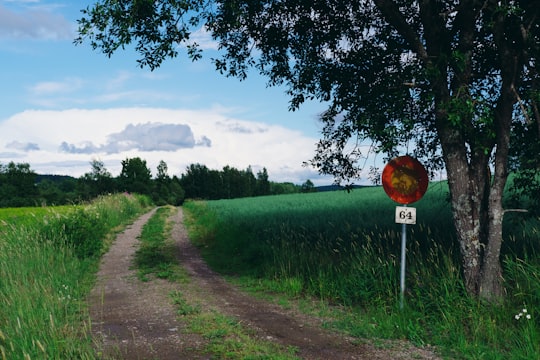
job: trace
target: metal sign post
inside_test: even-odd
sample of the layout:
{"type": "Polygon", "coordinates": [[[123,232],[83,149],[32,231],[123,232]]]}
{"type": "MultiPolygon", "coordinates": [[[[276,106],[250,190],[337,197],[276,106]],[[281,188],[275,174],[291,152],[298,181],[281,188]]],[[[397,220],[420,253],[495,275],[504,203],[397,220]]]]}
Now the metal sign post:
{"type": "Polygon", "coordinates": [[[400,308],[403,309],[404,303],[405,284],[406,262],[406,244],[407,238],[406,234],[407,224],[416,224],[416,210],[417,209],[405,206],[401,207],[396,207],[395,220],[396,223],[402,223],[401,246],[401,264],[400,275],[400,308]]]}
{"type": "Polygon", "coordinates": [[[406,229],[407,225],[404,223],[402,224],[401,249],[401,260],[400,283],[400,309],[403,309],[404,305],[405,282],[406,260],[406,229]]]}
{"type": "Polygon", "coordinates": [[[400,308],[403,309],[404,304],[405,282],[406,252],[406,224],[416,224],[416,209],[407,207],[408,204],[418,201],[426,192],[428,185],[428,175],[425,169],[419,161],[407,155],[392,159],[385,167],[382,174],[382,183],[384,190],[391,199],[404,206],[400,206],[396,207],[395,222],[402,224],[402,231],[400,285],[401,290],[400,295],[400,308]]]}

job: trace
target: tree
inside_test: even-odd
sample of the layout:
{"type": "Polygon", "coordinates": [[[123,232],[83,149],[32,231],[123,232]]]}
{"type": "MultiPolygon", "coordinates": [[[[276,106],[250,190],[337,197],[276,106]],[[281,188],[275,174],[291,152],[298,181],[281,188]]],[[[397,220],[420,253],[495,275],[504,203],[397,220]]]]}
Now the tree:
{"type": "Polygon", "coordinates": [[[165,161],[161,160],[158,165],[157,167],[157,171],[156,180],[163,182],[166,182],[171,179],[170,178],[168,174],[168,167],[165,161]]]}
{"type": "Polygon", "coordinates": [[[78,43],[88,38],[92,46],[109,55],[132,41],[137,41],[136,49],[141,55],[140,64],[155,69],[165,58],[177,56],[178,42],[188,43],[188,54],[194,60],[200,56],[196,44],[189,42],[189,33],[202,22],[221,48],[223,57],[215,59],[217,70],[229,76],[246,77],[249,68],[254,67],[269,79],[269,85],[286,85],[291,99],[291,109],[296,109],[307,99],[317,99],[329,104],[321,119],[325,125],[312,162],[321,172],[334,175],[337,181],[353,179],[359,174],[358,160],[363,156],[357,144],[365,140],[373,141],[378,151],[394,156],[408,144],[415,144],[415,155],[433,169],[445,165],[449,184],[454,222],[460,246],[465,284],[469,293],[487,299],[496,299],[502,295],[502,271],[499,257],[502,242],[503,194],[508,175],[509,140],[513,123],[523,121],[522,109],[535,115],[534,122],[538,124],[538,81],[540,31],[539,22],[540,4],[539,0],[441,0],[437,1],[383,0],[362,1],[328,0],[299,1],[295,0],[199,1],[123,1],[102,0],[86,10],[80,22],[78,43]]]}
{"type": "Polygon", "coordinates": [[[42,204],[46,206],[47,205],[59,205],[65,203],[66,194],[62,192],[56,183],[48,179],[46,179],[39,182],[36,186],[37,186],[40,198],[42,198],[42,204]]]}
{"type": "Polygon", "coordinates": [[[79,191],[85,199],[91,199],[103,194],[115,192],[115,185],[113,176],[106,168],[102,160],[93,159],[90,163],[91,167],[91,171],[84,174],[79,180],[79,191]]]}
{"type": "Polygon", "coordinates": [[[152,194],[152,198],[155,203],[160,206],[167,204],[170,196],[170,186],[171,180],[168,174],[168,166],[162,159],[157,166],[157,171],[156,178],[154,182],[154,190],[152,194]]]}
{"type": "Polygon", "coordinates": [[[253,188],[256,180],[252,172],[251,167],[249,167],[244,172],[233,167],[227,165],[221,170],[222,188],[222,198],[228,198],[228,199],[245,197],[252,196],[254,192],[253,188]]]}
{"type": "Polygon", "coordinates": [[[122,161],[122,169],[119,178],[119,186],[124,191],[148,195],[151,194],[152,186],[151,172],[148,168],[145,160],[138,157],[133,158],[128,158],[122,161]]]}
{"type": "Polygon", "coordinates": [[[253,169],[249,165],[243,172],[244,179],[245,183],[245,189],[244,196],[248,197],[257,195],[256,194],[257,180],[254,174],[253,173],[253,169]]]}
{"type": "Polygon", "coordinates": [[[270,193],[270,185],[268,173],[266,168],[263,168],[261,171],[257,172],[256,184],[255,195],[258,196],[269,195],[270,193]]]}
{"type": "Polygon", "coordinates": [[[177,206],[181,205],[184,201],[185,197],[185,192],[183,188],[181,187],[180,180],[177,176],[173,176],[170,183],[169,188],[169,192],[170,194],[167,203],[177,206]]]}
{"type": "Polygon", "coordinates": [[[199,164],[190,164],[187,168],[185,173],[181,177],[180,182],[182,187],[185,191],[185,196],[188,198],[199,198],[212,199],[212,197],[209,197],[209,193],[211,186],[211,179],[210,171],[205,165],[199,164]]]}
{"type": "Polygon", "coordinates": [[[0,164],[0,206],[9,207],[32,206],[36,205],[38,194],[38,190],[36,183],[37,174],[31,169],[29,163],[18,163],[10,162],[6,165],[0,164]]]}
{"type": "Polygon", "coordinates": [[[312,181],[308,179],[302,184],[301,188],[301,192],[304,193],[310,193],[317,192],[317,190],[315,187],[315,186],[312,181]]]}
{"type": "Polygon", "coordinates": [[[205,165],[197,164],[190,164],[180,179],[180,184],[185,190],[185,196],[189,198],[198,198],[215,200],[216,199],[227,199],[252,196],[256,193],[257,180],[253,174],[251,166],[242,171],[230,166],[223,167],[222,171],[212,170],[208,169],[205,165]]]}
{"type": "Polygon", "coordinates": [[[38,190],[41,204],[45,203],[49,205],[53,204],[56,205],[61,205],[73,203],[81,200],[81,194],[76,191],[78,179],[65,175],[40,175],[38,174],[36,178],[36,186],[38,190]]]}
{"type": "Polygon", "coordinates": [[[289,194],[293,194],[301,192],[301,187],[292,183],[288,182],[280,183],[271,182],[270,185],[270,194],[275,195],[289,194]]]}
{"type": "Polygon", "coordinates": [[[165,161],[161,160],[157,167],[157,175],[156,175],[154,191],[152,194],[153,201],[158,205],[163,205],[167,204],[174,205],[181,205],[184,199],[185,192],[180,185],[179,180],[177,177],[170,178],[168,174],[168,167],[165,161]]]}

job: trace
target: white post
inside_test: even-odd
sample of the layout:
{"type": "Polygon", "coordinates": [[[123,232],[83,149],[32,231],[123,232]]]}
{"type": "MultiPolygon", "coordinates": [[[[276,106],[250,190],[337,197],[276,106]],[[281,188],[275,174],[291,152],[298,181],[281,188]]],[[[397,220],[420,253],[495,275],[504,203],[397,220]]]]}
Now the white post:
{"type": "Polygon", "coordinates": [[[402,225],[402,235],[401,240],[402,238],[401,249],[401,260],[400,283],[400,291],[401,289],[400,298],[400,309],[403,309],[404,303],[405,282],[405,278],[406,256],[406,225],[404,222],[402,225]]]}
{"type": "Polygon", "coordinates": [[[402,225],[401,259],[400,284],[400,307],[402,310],[404,306],[405,284],[406,255],[407,239],[407,224],[416,224],[416,209],[405,205],[401,207],[400,206],[396,207],[396,214],[395,212],[396,223],[401,223],[402,225]]]}

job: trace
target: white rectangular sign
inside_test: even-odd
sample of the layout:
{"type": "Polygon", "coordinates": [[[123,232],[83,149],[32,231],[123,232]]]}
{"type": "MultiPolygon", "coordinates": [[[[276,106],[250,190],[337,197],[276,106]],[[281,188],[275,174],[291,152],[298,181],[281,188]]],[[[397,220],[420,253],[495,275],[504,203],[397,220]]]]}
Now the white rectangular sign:
{"type": "Polygon", "coordinates": [[[416,208],[408,207],[403,207],[397,206],[396,208],[395,217],[395,221],[396,223],[407,224],[416,224],[416,208]]]}

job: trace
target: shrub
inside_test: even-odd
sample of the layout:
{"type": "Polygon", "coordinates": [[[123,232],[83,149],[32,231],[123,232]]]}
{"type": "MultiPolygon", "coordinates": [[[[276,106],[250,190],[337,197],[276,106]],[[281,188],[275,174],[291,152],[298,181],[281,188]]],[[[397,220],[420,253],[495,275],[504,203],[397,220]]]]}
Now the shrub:
{"type": "Polygon", "coordinates": [[[151,204],[147,197],[122,194],[99,197],[92,204],[85,206],[75,206],[71,209],[62,213],[55,213],[44,218],[40,231],[46,239],[58,246],[67,246],[72,249],[76,256],[81,259],[99,256],[103,249],[103,242],[107,233],[127,220],[132,218],[151,204]]]}

